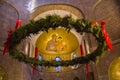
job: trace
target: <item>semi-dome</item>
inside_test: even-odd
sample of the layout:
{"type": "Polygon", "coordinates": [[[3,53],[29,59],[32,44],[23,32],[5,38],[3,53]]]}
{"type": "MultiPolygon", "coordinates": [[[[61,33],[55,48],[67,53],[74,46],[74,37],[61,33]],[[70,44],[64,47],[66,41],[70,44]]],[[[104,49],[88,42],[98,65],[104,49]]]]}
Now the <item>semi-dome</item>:
{"type": "MultiPolygon", "coordinates": [[[[42,58],[44,60],[55,60],[59,58],[61,60],[70,60],[74,58],[74,56],[79,57],[80,55],[79,43],[77,38],[76,37],[72,32],[68,32],[66,29],[62,28],[58,28],[54,30],[53,29],[49,29],[48,32],[44,32],[40,35],[36,41],[36,42],[35,46],[38,47],[39,53],[39,54],[42,58]]],[[[49,67],[48,71],[55,71],[53,69],[49,70],[51,69],[49,67]]],[[[70,68],[65,68],[68,69],[70,68]]],[[[64,70],[65,72],[65,69],[64,70]]]]}
{"type": "Polygon", "coordinates": [[[36,42],[36,46],[37,46],[40,52],[46,52],[44,53],[39,53],[42,54],[54,54],[52,55],[57,54],[60,52],[60,54],[69,54],[71,52],[75,51],[79,46],[79,45],[78,41],[76,37],[73,33],[69,32],[66,30],[62,28],[58,28],[55,30],[51,29],[47,31],[49,32],[43,32],[38,38],[36,42]],[[55,51],[53,48],[53,50],[51,49],[50,51],[50,47],[56,47],[55,51]],[[53,40],[52,42],[52,38],[56,38],[54,43],[54,41],[53,40]],[[55,45],[54,46],[50,46],[53,45],[53,44],[55,43],[55,45]],[[51,40],[51,43],[48,42],[50,42],[51,40]]]}

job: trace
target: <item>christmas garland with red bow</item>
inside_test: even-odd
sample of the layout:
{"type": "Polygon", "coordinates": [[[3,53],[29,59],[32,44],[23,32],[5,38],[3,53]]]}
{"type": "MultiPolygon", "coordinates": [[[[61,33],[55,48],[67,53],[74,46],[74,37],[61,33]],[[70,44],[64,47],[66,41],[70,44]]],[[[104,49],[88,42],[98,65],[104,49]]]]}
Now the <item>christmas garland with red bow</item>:
{"type": "Polygon", "coordinates": [[[44,18],[42,18],[36,21],[33,21],[33,20],[26,24],[25,25],[21,25],[20,28],[15,30],[11,32],[9,39],[9,48],[8,50],[10,55],[14,58],[19,60],[20,61],[24,61],[22,62],[33,64],[37,66],[37,65],[48,66],[59,66],[57,65],[63,66],[67,66],[77,64],[86,64],[90,62],[91,61],[96,62],[97,58],[103,54],[104,54],[105,51],[109,49],[112,50],[112,46],[109,38],[108,35],[105,30],[104,25],[105,22],[103,21],[102,20],[101,25],[96,22],[88,21],[90,20],[80,19],[74,20],[71,16],[67,16],[61,17],[57,15],[49,15],[44,18]],[[57,62],[54,60],[48,61],[44,60],[40,61],[38,59],[29,57],[24,54],[25,53],[20,52],[17,48],[19,45],[25,38],[30,36],[30,34],[38,34],[39,31],[44,31],[49,32],[47,31],[51,28],[55,29],[59,27],[60,26],[61,26],[67,30],[68,30],[68,33],[73,27],[78,33],[82,34],[83,32],[92,34],[95,38],[97,41],[98,46],[97,46],[96,50],[85,56],[78,57],[74,59],[70,60],[64,60],[66,61],[60,60],[62,61],[57,62]]]}

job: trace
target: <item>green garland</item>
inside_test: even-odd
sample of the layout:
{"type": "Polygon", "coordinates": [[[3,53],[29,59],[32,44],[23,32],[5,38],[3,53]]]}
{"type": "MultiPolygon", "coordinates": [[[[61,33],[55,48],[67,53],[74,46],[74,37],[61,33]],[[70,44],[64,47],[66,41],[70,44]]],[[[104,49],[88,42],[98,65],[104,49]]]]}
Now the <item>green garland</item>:
{"type": "Polygon", "coordinates": [[[11,35],[10,43],[9,48],[9,54],[14,58],[20,60],[18,61],[23,61],[23,62],[37,65],[48,66],[48,67],[52,66],[56,66],[60,65],[63,66],[67,66],[77,64],[86,64],[90,62],[91,61],[95,62],[99,56],[103,54],[107,49],[107,45],[105,41],[101,30],[100,25],[92,24],[91,21],[87,20],[81,19],[74,20],[71,16],[66,16],[62,18],[60,16],[56,15],[48,15],[50,16],[46,16],[46,18],[42,18],[36,21],[31,21],[27,24],[23,25],[18,29],[14,31],[11,35]],[[64,28],[69,32],[71,28],[74,28],[78,33],[82,34],[83,32],[90,33],[94,36],[98,43],[98,46],[94,52],[90,52],[92,53],[85,55],[87,56],[82,56],[75,59],[62,61],[57,62],[54,60],[48,61],[44,60],[40,61],[37,59],[32,58],[27,56],[23,53],[18,50],[17,48],[18,46],[25,38],[30,36],[30,34],[36,34],[40,31],[44,31],[49,32],[47,31],[51,28],[55,29],[54,30],[59,27],[57,26],[62,26],[64,28]]]}

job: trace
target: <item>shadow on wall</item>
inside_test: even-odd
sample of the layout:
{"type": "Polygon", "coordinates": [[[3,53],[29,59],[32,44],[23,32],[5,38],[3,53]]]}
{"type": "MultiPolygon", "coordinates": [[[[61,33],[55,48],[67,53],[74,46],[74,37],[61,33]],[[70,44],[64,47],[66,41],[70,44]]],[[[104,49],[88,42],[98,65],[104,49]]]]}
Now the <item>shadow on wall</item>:
{"type": "MultiPolygon", "coordinates": [[[[120,0],[115,0],[115,2],[118,7],[118,11],[120,14],[120,0]]],[[[120,18],[120,15],[119,16],[120,18]]]]}
{"type": "Polygon", "coordinates": [[[80,78],[76,77],[72,80],[80,80],[78,79],[80,78]]]}

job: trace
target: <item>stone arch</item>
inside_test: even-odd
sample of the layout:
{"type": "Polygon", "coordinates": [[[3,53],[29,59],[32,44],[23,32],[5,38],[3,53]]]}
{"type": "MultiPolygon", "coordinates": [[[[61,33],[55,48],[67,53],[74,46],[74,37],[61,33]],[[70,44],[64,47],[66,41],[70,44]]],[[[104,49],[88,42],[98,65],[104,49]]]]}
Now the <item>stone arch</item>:
{"type": "MultiPolygon", "coordinates": [[[[81,10],[71,5],[65,4],[46,4],[48,5],[43,5],[38,7],[33,10],[34,12],[31,13],[30,20],[37,20],[41,18],[51,14],[51,15],[56,14],[61,16],[62,17],[66,15],[73,15],[71,16],[75,19],[79,18],[83,18],[84,20],[85,16],[81,10]]],[[[42,33],[43,32],[39,32],[39,34],[35,35],[31,35],[31,39],[34,46],[37,39],[42,33]]],[[[75,36],[79,39],[83,37],[77,33],[73,30],[75,29],[71,30],[72,33],[76,35],[77,34],[77,36],[75,36]]]]}

